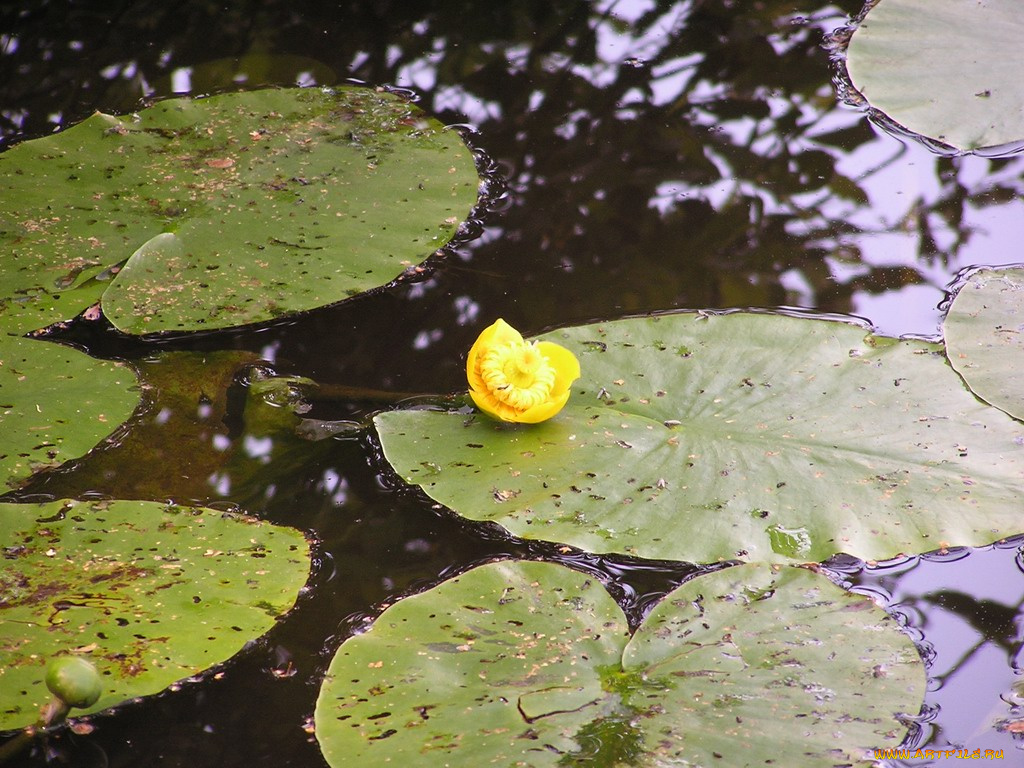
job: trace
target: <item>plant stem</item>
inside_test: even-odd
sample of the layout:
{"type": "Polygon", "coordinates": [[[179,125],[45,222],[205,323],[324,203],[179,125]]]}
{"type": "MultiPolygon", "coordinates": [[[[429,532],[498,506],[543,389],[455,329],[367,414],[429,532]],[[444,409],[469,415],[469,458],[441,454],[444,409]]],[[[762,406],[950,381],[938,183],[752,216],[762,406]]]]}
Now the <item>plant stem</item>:
{"type": "Polygon", "coordinates": [[[16,736],[9,741],[0,746],[0,765],[8,762],[32,745],[37,736],[45,735],[55,727],[63,724],[70,709],[65,702],[57,697],[54,697],[41,712],[40,722],[26,727],[16,736]]]}

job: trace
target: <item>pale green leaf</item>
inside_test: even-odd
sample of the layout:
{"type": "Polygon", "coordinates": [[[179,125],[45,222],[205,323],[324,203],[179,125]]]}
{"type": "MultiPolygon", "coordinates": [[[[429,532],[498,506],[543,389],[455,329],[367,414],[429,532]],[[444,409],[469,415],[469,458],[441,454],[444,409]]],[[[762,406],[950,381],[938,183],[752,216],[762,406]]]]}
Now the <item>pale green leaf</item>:
{"type": "Polygon", "coordinates": [[[1017,506],[1024,491],[1023,425],[977,400],[947,363],[940,345],[875,336],[853,324],[765,314],[734,313],[723,315],[687,314],[631,319],[564,329],[541,337],[567,346],[579,358],[583,372],[564,411],[543,424],[509,426],[463,412],[389,411],[374,418],[386,458],[406,481],[421,486],[429,496],[467,518],[497,522],[517,536],[566,543],[591,552],[618,552],[645,557],[706,562],[734,558],[780,562],[820,561],[842,551],[869,560],[955,545],[981,545],[1024,530],[1017,506]]]}
{"type": "Polygon", "coordinates": [[[971,274],[956,293],[943,323],[944,340],[951,365],[959,372],[969,386],[978,396],[1019,419],[1024,419],[1024,380],[1021,375],[1024,370],[1024,268],[982,269],[971,274]]]}
{"type": "Polygon", "coordinates": [[[1021,85],[1021,74],[1024,69],[1024,20],[1018,0],[882,0],[870,9],[852,36],[847,53],[847,68],[853,84],[871,105],[908,130],[938,140],[957,149],[967,151],[1024,141],[1024,89],[1021,85]]]}

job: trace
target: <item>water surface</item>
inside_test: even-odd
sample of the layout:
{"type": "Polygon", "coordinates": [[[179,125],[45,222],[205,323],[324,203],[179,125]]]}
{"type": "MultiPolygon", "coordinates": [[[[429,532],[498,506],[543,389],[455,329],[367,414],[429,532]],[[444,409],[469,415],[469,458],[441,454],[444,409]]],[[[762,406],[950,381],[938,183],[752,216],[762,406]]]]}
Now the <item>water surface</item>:
{"type": "MultiPolygon", "coordinates": [[[[96,110],[125,114],[156,98],[271,85],[320,85],[353,80],[408,89],[425,109],[463,130],[494,177],[479,226],[421,276],[335,307],[253,330],[138,342],[96,325],[75,325],[63,336],[99,355],[146,363],[155,350],[253,350],[277,370],[331,384],[411,392],[448,392],[464,388],[463,355],[479,331],[499,315],[526,333],[597,319],[675,309],[792,308],[865,317],[883,334],[936,335],[947,289],[965,267],[1018,261],[1024,233],[1024,160],[942,156],[874,128],[858,110],[838,104],[823,38],[859,10],[859,2],[620,2],[385,3],[37,2],[0,10],[0,134],[6,144],[69,126],[96,110]]],[[[97,719],[91,736],[67,736],[52,745],[76,766],[324,766],[308,725],[322,673],[338,644],[397,597],[496,556],[561,558],[551,546],[519,542],[492,528],[462,522],[398,483],[382,464],[372,437],[349,435],[273,461],[259,484],[198,465],[186,476],[156,476],[164,498],[241,508],[316,536],[316,562],[310,590],[284,622],[209,679],[97,719]]],[[[1012,761],[1019,741],[992,725],[1021,715],[1017,679],[1024,578],[1016,543],[911,559],[871,567],[840,561],[835,577],[874,596],[901,616],[928,656],[932,689],[911,746],[1001,748],[1012,761]]],[[[636,619],[655,598],[695,570],[690,566],[581,557],[569,563],[602,576],[636,619]]],[[[34,484],[16,498],[93,494],[152,497],[154,477],[91,469],[88,461],[34,484]]],[[[321,418],[364,419],[379,403],[345,398],[314,403],[321,418]]]]}

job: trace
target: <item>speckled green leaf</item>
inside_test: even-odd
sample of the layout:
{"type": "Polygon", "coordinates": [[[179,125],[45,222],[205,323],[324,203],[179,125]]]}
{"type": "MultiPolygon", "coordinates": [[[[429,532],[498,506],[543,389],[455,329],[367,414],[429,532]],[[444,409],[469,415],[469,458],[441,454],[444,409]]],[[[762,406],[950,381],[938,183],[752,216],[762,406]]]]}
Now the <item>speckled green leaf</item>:
{"type": "Polygon", "coordinates": [[[387,283],[446,243],[476,202],[478,180],[472,155],[459,136],[398,96],[365,88],[274,89],[165,101],[123,119],[99,113],[54,136],[22,143],[0,155],[0,248],[0,329],[23,331],[73,316],[102,296],[103,311],[117,327],[131,334],[215,328],[259,322],[329,304],[387,283]]]}
{"type": "Polygon", "coordinates": [[[11,487],[37,470],[54,466],[85,454],[129,417],[139,403],[138,385],[132,369],[118,363],[94,359],[73,348],[44,341],[0,335],[0,484],[11,487]]]}
{"type": "Polygon", "coordinates": [[[912,643],[891,619],[868,599],[842,591],[826,579],[802,569],[744,565],[694,579],[665,597],[630,639],[624,617],[599,582],[563,567],[549,563],[507,562],[484,565],[387,609],[366,633],[349,638],[334,657],[318,698],[315,733],[331,766],[630,765],[749,765],[769,754],[777,764],[797,768],[866,762],[870,749],[896,746],[905,733],[898,716],[918,714],[925,687],[924,668],[912,643]]]}
{"type": "Polygon", "coordinates": [[[583,368],[567,407],[553,420],[534,426],[508,426],[465,413],[396,411],[379,414],[375,420],[386,458],[406,481],[421,486],[428,495],[469,519],[495,521],[518,536],[566,543],[590,551],[703,562],[735,558],[768,561],[819,561],[843,551],[868,560],[936,549],[943,545],[980,545],[1024,530],[1018,504],[1024,493],[1024,426],[977,400],[947,363],[940,345],[874,336],[853,324],[764,314],[733,313],[722,315],[685,314],[624,320],[566,329],[543,336],[574,350],[583,368]]]}
{"type": "Polygon", "coordinates": [[[971,274],[955,295],[943,323],[944,338],[950,362],[979,397],[1020,419],[1024,419],[1024,380],[1021,375],[1024,370],[1024,268],[982,269],[971,274]]]}
{"type": "Polygon", "coordinates": [[[0,504],[0,539],[3,543],[3,567],[0,571],[0,730],[22,727],[36,721],[39,709],[49,698],[44,682],[47,659],[74,653],[92,661],[103,676],[105,689],[97,703],[82,713],[99,711],[133,698],[158,692],[175,682],[224,661],[273,626],[277,618],[291,608],[309,573],[309,548],[301,532],[214,510],[129,501],[91,502],[60,501],[43,504],[0,504]]]}
{"type": "Polygon", "coordinates": [[[1024,69],[1024,20],[1018,0],[882,0],[868,12],[849,42],[847,65],[852,82],[872,106],[911,131],[938,140],[959,150],[970,150],[1024,141],[1024,90],[1021,86],[1021,73],[1024,69]]]}
{"type": "Polygon", "coordinates": [[[823,577],[804,569],[749,564],[711,574],[684,584],[654,608],[623,653],[624,672],[644,681],[632,691],[638,706],[657,684],[677,694],[666,707],[651,707],[643,727],[680,746],[666,751],[668,757],[707,764],[738,765],[759,763],[757,756],[780,755],[780,764],[811,767],[872,761],[873,751],[897,746],[905,733],[902,716],[918,715],[926,687],[926,671],[915,647],[894,621],[869,599],[843,591],[823,577]]]}

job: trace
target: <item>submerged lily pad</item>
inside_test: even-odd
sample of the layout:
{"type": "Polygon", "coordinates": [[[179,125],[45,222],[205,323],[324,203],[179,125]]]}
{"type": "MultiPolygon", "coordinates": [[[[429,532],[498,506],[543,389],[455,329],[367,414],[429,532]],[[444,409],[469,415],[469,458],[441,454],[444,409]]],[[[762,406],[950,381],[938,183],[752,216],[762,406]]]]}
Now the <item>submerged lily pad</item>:
{"type": "Polygon", "coordinates": [[[943,323],[943,333],[950,363],[978,396],[1019,419],[1024,419],[1024,382],[1020,376],[1024,365],[1024,268],[982,269],[972,273],[956,293],[943,323]]]}
{"type": "Polygon", "coordinates": [[[374,418],[386,459],[406,481],[421,486],[430,497],[468,518],[496,522],[518,536],[566,543],[593,552],[622,552],[643,557],[706,562],[736,558],[767,561],[820,561],[840,552],[874,560],[951,545],[980,545],[1024,530],[1018,507],[1024,491],[1023,425],[977,400],[947,363],[940,345],[875,336],[853,324],[765,314],[734,313],[723,315],[687,314],[633,319],[569,328],[540,337],[567,346],[580,360],[582,374],[565,409],[555,419],[538,425],[511,427],[459,412],[389,411],[374,418]]]}
{"type": "MultiPolygon", "coordinates": [[[[149,355],[134,362],[147,401],[121,439],[101,450],[94,451],[76,464],[74,472],[64,472],[46,479],[48,494],[74,496],[83,486],[103,495],[125,499],[154,499],[171,498],[201,503],[217,496],[216,487],[226,482],[224,468],[236,448],[248,434],[240,414],[229,412],[229,402],[236,374],[259,360],[259,355],[243,350],[219,350],[202,352],[170,351],[149,355]]],[[[266,481],[266,467],[258,469],[266,481]]],[[[232,495],[232,501],[240,502],[238,495],[232,495]]]]}
{"type": "Polygon", "coordinates": [[[154,86],[157,92],[220,93],[243,84],[248,87],[263,86],[270,84],[289,84],[306,87],[313,85],[329,85],[338,81],[336,73],[325,63],[308,57],[294,54],[273,53],[257,48],[241,56],[232,56],[201,62],[190,67],[182,83],[180,70],[176,70],[166,77],[157,81],[154,86]]]}
{"type": "Polygon", "coordinates": [[[387,609],[365,633],[349,638],[336,653],[320,692],[315,713],[316,735],[331,766],[406,764],[429,766],[530,765],[746,765],[769,754],[777,764],[798,768],[866,762],[869,749],[897,746],[905,731],[899,717],[918,714],[925,688],[923,666],[914,646],[892,619],[866,598],[845,592],[823,577],[802,569],[744,565],[694,579],[667,595],[630,639],[624,615],[597,581],[558,565],[526,561],[484,565],[387,609]]]}
{"type": "Polygon", "coordinates": [[[127,118],[98,114],[61,133],[17,145],[0,156],[0,204],[7,224],[0,231],[5,257],[0,266],[0,329],[22,332],[73,316],[102,297],[102,310],[119,329],[134,334],[216,328],[259,322],[333,303],[387,283],[446,244],[476,202],[478,179],[472,155],[460,137],[396,94],[346,86],[338,89],[273,89],[164,101],[127,118]]]}
{"type": "Polygon", "coordinates": [[[965,151],[1024,141],[1024,92],[1020,85],[1024,62],[1024,20],[1018,0],[883,0],[872,7],[854,31],[847,51],[847,68],[853,84],[872,106],[909,130],[965,151]]]}
{"type": "Polygon", "coordinates": [[[152,694],[229,658],[249,641],[265,633],[293,604],[309,573],[309,546],[299,531],[209,509],[126,501],[96,502],[59,501],[42,504],[0,504],[0,539],[5,549],[0,575],[0,731],[22,727],[37,721],[40,708],[50,699],[45,682],[47,662],[67,653],[91,660],[104,679],[104,690],[98,701],[78,714],[100,711],[135,697],[152,694]]]}
{"type": "Polygon", "coordinates": [[[55,466],[86,453],[129,418],[139,403],[138,385],[133,371],[123,364],[95,359],[67,346],[36,340],[0,335],[0,481],[6,486],[13,486],[37,470],[55,466]]]}

